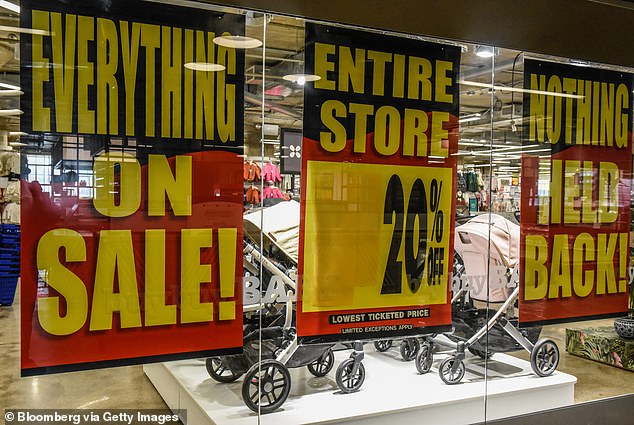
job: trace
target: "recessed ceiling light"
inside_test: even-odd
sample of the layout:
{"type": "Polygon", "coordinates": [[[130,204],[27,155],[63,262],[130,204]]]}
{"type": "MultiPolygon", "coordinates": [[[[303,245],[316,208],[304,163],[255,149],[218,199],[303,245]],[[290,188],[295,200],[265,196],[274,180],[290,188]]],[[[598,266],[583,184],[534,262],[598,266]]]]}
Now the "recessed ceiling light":
{"type": "Polygon", "coordinates": [[[224,47],[233,48],[243,49],[256,48],[262,46],[262,42],[260,40],[250,37],[243,36],[237,35],[224,35],[222,36],[216,37],[212,40],[216,44],[224,47]]]}
{"type": "Polygon", "coordinates": [[[287,81],[290,81],[296,83],[300,85],[304,85],[307,82],[311,82],[316,81],[321,79],[321,77],[317,75],[309,74],[287,74],[289,75],[284,75],[282,78],[287,81]]]}
{"type": "Polygon", "coordinates": [[[212,63],[202,62],[191,62],[183,64],[185,68],[196,71],[211,72],[217,72],[222,71],[226,69],[224,65],[212,63]]]}

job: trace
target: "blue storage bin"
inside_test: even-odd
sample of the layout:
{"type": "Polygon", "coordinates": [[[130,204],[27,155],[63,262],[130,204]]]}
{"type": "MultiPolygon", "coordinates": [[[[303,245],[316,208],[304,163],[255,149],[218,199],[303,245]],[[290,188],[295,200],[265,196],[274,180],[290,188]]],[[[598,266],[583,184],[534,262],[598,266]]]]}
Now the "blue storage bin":
{"type": "Polygon", "coordinates": [[[12,305],[14,300],[18,281],[18,276],[12,276],[10,277],[0,277],[0,305],[12,305]]]}

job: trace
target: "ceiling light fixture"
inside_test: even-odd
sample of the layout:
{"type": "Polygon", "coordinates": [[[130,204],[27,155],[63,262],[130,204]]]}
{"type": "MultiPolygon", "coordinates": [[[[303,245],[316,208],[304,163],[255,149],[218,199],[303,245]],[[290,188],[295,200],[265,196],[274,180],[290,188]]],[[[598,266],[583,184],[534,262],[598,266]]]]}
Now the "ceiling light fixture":
{"type": "Polygon", "coordinates": [[[23,114],[23,111],[22,111],[18,109],[2,109],[4,110],[0,110],[0,117],[13,116],[15,116],[23,114]]]}
{"type": "Polygon", "coordinates": [[[243,36],[239,35],[224,35],[213,38],[213,42],[218,45],[229,48],[244,49],[256,48],[262,46],[262,42],[260,40],[250,37],[243,36]]]}
{"type": "Polygon", "coordinates": [[[464,123],[469,122],[481,120],[479,116],[472,116],[470,117],[460,118],[459,121],[459,123],[464,123]]]}
{"type": "Polygon", "coordinates": [[[485,88],[492,89],[496,91],[504,91],[525,93],[534,94],[543,94],[551,96],[578,99],[583,99],[586,97],[583,95],[578,95],[548,91],[527,89],[506,86],[494,85],[487,83],[476,82],[474,81],[460,80],[459,84],[470,86],[480,87],[485,88]]]}
{"type": "Polygon", "coordinates": [[[0,82],[0,88],[3,88],[13,90],[20,90],[22,89],[18,86],[2,82],[0,82]]]}
{"type": "Polygon", "coordinates": [[[0,90],[0,97],[11,96],[19,96],[23,94],[23,92],[19,90],[0,90]]]}
{"type": "Polygon", "coordinates": [[[4,31],[18,33],[30,34],[35,35],[49,36],[52,34],[48,31],[38,29],[24,28],[12,26],[2,25],[0,25],[0,31],[4,31]]]}
{"type": "Polygon", "coordinates": [[[19,14],[20,12],[20,6],[17,5],[5,0],[0,0],[0,7],[4,8],[19,14]]]}
{"type": "Polygon", "coordinates": [[[28,133],[19,131],[12,131],[8,132],[9,137],[13,137],[26,136],[28,135],[28,133]]]}
{"type": "Polygon", "coordinates": [[[476,56],[483,58],[489,58],[493,57],[496,53],[494,48],[490,46],[483,46],[481,45],[476,47],[475,52],[476,56]]]}
{"type": "Polygon", "coordinates": [[[212,63],[202,62],[189,62],[184,64],[184,67],[189,70],[207,72],[219,72],[225,70],[226,68],[224,65],[212,63]]]}
{"type": "Polygon", "coordinates": [[[27,146],[28,144],[20,142],[10,142],[9,145],[14,147],[17,146],[27,146]]]}
{"type": "Polygon", "coordinates": [[[284,80],[296,83],[299,85],[303,85],[307,82],[311,82],[316,81],[321,79],[321,76],[310,74],[289,74],[282,77],[284,80]]]}

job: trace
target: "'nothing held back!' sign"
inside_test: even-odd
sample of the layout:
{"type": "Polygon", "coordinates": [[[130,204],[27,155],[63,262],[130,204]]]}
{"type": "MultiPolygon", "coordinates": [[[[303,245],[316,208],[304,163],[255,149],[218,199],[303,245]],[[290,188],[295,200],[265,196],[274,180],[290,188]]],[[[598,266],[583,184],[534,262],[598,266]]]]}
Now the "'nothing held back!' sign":
{"type": "Polygon", "coordinates": [[[524,323],[544,323],[613,315],[627,311],[628,301],[630,242],[630,196],[632,165],[632,74],[526,59],[524,71],[524,144],[527,151],[522,160],[521,209],[521,264],[520,321],[524,323]]]}

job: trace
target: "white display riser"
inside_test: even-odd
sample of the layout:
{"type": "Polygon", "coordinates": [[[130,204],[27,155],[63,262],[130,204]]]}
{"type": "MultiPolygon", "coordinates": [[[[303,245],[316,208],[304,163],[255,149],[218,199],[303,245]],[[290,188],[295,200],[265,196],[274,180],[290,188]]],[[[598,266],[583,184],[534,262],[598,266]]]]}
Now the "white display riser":
{"type": "MultiPolygon", "coordinates": [[[[385,353],[375,352],[371,345],[366,345],[364,364],[367,378],[358,393],[344,394],[338,388],[335,381],[336,366],[350,354],[345,351],[337,352],[335,368],[326,376],[320,379],[312,376],[305,367],[291,369],[291,391],[289,397],[279,410],[262,416],[260,424],[286,425],[338,423],[370,425],[391,423],[398,424],[466,424],[485,421],[485,389],[488,396],[486,400],[486,419],[490,420],[565,406],[573,404],[575,377],[558,371],[548,377],[540,378],[533,373],[528,362],[503,354],[496,354],[490,359],[486,387],[484,361],[467,353],[465,376],[460,384],[446,385],[440,379],[437,368],[444,355],[435,353],[432,371],[424,375],[419,375],[413,362],[404,362],[394,348],[385,353]]],[[[187,410],[188,425],[256,425],[258,416],[244,405],[241,396],[242,378],[230,384],[217,383],[207,373],[203,359],[144,365],[144,371],[170,408],[187,410]]]]}

